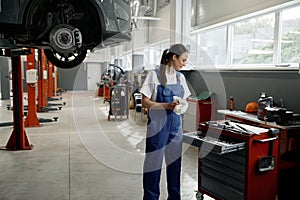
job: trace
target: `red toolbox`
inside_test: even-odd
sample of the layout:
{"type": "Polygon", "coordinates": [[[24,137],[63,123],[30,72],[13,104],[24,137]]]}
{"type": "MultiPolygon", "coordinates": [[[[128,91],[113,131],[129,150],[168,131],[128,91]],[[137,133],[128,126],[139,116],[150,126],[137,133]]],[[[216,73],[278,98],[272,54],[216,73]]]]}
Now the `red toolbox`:
{"type": "Polygon", "coordinates": [[[192,145],[198,147],[199,151],[198,162],[198,188],[197,199],[202,200],[204,193],[216,199],[231,200],[275,200],[277,195],[278,176],[277,172],[278,164],[278,135],[279,131],[276,129],[268,129],[260,128],[244,124],[237,123],[221,120],[223,121],[212,121],[201,124],[198,131],[184,133],[184,142],[192,145]]]}

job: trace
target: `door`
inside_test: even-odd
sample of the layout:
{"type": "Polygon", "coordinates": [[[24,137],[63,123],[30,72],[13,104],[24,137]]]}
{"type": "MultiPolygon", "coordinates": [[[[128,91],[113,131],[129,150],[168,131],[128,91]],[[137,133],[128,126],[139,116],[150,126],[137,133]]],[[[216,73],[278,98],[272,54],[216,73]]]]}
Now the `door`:
{"type": "Polygon", "coordinates": [[[87,63],[87,82],[88,90],[97,90],[97,83],[101,82],[100,81],[101,75],[101,67],[100,63],[87,63]]]}

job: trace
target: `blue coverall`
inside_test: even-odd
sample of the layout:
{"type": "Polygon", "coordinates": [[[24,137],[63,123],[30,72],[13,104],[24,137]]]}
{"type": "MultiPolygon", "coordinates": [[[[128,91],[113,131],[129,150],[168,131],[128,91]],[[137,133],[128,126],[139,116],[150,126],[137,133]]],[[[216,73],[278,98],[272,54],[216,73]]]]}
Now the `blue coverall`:
{"type": "MultiPolygon", "coordinates": [[[[166,171],[167,177],[168,200],[180,200],[180,185],[181,163],[182,141],[182,122],[181,115],[176,114],[172,110],[156,109],[149,109],[146,144],[146,155],[144,163],[143,185],[144,189],[144,195],[143,200],[159,200],[160,191],[159,187],[160,183],[161,170],[164,154],[167,167],[166,171]]],[[[184,93],[183,87],[180,83],[180,76],[179,72],[176,72],[177,84],[170,84],[165,86],[161,85],[158,85],[156,102],[173,102],[173,97],[177,96],[183,99],[184,93]]],[[[159,81],[160,74],[158,70],[155,70],[159,81]]]]}

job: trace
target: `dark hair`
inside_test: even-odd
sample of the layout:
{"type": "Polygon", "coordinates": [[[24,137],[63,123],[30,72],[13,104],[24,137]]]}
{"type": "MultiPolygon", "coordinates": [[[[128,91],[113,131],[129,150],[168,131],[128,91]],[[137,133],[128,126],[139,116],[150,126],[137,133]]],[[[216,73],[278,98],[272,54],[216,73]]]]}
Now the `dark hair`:
{"type": "Polygon", "coordinates": [[[161,84],[165,86],[167,82],[165,72],[166,66],[169,62],[171,58],[172,58],[175,54],[177,58],[184,53],[188,52],[187,48],[184,45],[180,44],[173,44],[169,49],[165,49],[163,52],[161,59],[160,68],[160,80],[161,84]]]}

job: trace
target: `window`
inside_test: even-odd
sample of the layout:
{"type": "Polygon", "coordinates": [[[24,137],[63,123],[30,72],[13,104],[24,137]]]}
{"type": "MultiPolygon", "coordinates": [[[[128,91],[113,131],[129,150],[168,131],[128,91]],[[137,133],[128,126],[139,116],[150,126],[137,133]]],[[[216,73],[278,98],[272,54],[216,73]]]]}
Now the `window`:
{"type": "Polygon", "coordinates": [[[202,65],[225,65],[226,63],[226,40],[227,36],[226,31],[226,27],[222,27],[222,28],[215,29],[204,33],[199,35],[199,39],[200,55],[199,54],[200,61],[202,65]]]}
{"type": "Polygon", "coordinates": [[[124,53],[120,58],[122,60],[122,64],[121,66],[123,70],[127,71],[131,71],[132,69],[132,55],[129,51],[128,53],[124,53]]]}
{"type": "Polygon", "coordinates": [[[194,65],[199,66],[225,65],[226,63],[226,41],[227,35],[226,31],[227,31],[226,27],[222,27],[217,29],[209,30],[204,32],[193,34],[192,35],[191,53],[190,58],[191,61],[194,65]]]}
{"type": "Polygon", "coordinates": [[[187,65],[189,65],[189,67],[195,67],[195,65],[199,63],[196,62],[198,61],[198,57],[197,52],[198,52],[197,47],[198,47],[197,42],[197,36],[199,35],[195,34],[191,34],[191,36],[189,54],[187,65]]]}
{"type": "Polygon", "coordinates": [[[282,18],[281,16],[282,22],[281,43],[280,42],[281,50],[281,63],[298,63],[300,62],[299,57],[300,59],[300,14],[299,16],[300,10],[300,6],[295,7],[290,9],[286,9],[282,11],[282,18]]]}
{"type": "Polygon", "coordinates": [[[300,4],[298,3],[293,5],[289,4],[289,7],[274,8],[274,10],[260,11],[247,16],[243,16],[238,19],[234,19],[207,27],[200,30],[195,30],[191,35],[196,44],[192,44],[192,52],[191,59],[196,68],[209,67],[220,67],[223,69],[255,69],[293,70],[298,69],[300,54],[300,4]],[[280,66],[285,67],[280,69],[280,66]]]}
{"type": "Polygon", "coordinates": [[[275,17],[275,13],[250,19],[246,21],[240,22],[233,24],[233,33],[231,54],[232,56],[232,65],[243,64],[272,64],[274,51],[273,49],[274,45],[274,37],[275,17]]]}
{"type": "Polygon", "coordinates": [[[146,68],[148,69],[149,67],[150,69],[160,64],[161,55],[165,49],[170,47],[170,42],[168,41],[163,41],[158,43],[149,45],[148,46],[144,48],[146,64],[146,68]]]}

